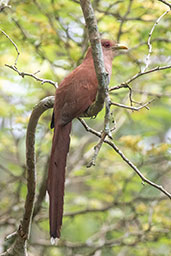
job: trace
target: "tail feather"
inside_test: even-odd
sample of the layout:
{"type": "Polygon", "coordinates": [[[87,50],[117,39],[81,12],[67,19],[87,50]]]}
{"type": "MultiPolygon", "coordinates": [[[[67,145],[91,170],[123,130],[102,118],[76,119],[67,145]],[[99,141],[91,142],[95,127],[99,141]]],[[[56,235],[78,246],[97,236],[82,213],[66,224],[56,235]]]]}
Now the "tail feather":
{"type": "Polygon", "coordinates": [[[62,224],[64,197],[65,170],[67,155],[69,148],[70,140],[71,122],[63,126],[55,124],[54,134],[53,139],[52,146],[51,155],[48,174],[48,191],[50,199],[49,218],[50,216],[50,233],[51,237],[55,238],[59,238],[60,236],[60,231],[62,224]]]}

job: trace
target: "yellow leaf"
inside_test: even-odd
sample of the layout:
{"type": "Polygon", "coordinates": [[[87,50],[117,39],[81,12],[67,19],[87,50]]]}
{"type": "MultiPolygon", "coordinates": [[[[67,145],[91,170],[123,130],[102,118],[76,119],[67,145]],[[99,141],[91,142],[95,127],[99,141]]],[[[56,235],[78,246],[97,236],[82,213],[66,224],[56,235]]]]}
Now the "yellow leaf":
{"type": "Polygon", "coordinates": [[[132,135],[128,135],[126,136],[122,136],[120,139],[121,142],[125,144],[125,146],[126,146],[135,151],[138,150],[142,149],[141,148],[138,144],[141,140],[141,137],[138,135],[134,136],[132,135]]]}
{"type": "Polygon", "coordinates": [[[168,150],[169,146],[167,143],[163,143],[159,145],[158,146],[154,145],[153,146],[148,152],[148,154],[158,155],[162,153],[164,153],[168,150]]]}

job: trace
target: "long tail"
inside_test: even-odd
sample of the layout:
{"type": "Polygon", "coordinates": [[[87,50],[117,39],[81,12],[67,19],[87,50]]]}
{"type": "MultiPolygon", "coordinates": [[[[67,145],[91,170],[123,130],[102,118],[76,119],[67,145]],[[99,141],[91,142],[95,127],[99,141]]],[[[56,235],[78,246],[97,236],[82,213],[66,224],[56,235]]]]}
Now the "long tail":
{"type": "Polygon", "coordinates": [[[63,126],[62,126],[55,124],[54,134],[53,139],[52,146],[51,155],[48,174],[48,191],[50,199],[49,217],[50,219],[50,236],[54,238],[59,238],[60,236],[60,231],[62,224],[64,196],[65,170],[66,164],[67,154],[69,150],[70,138],[71,125],[72,123],[71,122],[63,126]]]}

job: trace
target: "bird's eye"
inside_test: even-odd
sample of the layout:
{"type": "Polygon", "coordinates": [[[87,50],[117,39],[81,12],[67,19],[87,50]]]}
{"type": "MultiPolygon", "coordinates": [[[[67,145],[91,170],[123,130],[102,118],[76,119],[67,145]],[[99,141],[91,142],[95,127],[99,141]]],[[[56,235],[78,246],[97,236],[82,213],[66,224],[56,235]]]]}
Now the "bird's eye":
{"type": "Polygon", "coordinates": [[[102,45],[106,48],[109,48],[110,47],[110,43],[108,42],[106,42],[102,45]]]}

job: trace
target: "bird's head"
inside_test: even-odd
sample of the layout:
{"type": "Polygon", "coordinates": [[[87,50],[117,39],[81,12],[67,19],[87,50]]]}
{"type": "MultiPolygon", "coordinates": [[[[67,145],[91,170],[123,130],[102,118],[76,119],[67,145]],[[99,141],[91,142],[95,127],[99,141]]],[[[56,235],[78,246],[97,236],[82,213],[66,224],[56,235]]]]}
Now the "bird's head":
{"type": "Polygon", "coordinates": [[[114,41],[106,39],[102,39],[101,42],[103,53],[104,55],[109,57],[109,58],[113,59],[113,58],[117,53],[118,50],[125,50],[129,49],[125,46],[121,44],[118,44],[114,41]]]}
{"type": "MultiPolygon", "coordinates": [[[[118,50],[124,50],[128,49],[127,47],[121,44],[118,44],[114,41],[107,39],[102,39],[101,42],[104,58],[104,60],[108,60],[111,64],[111,62],[113,59],[115,55],[116,57],[118,50]]],[[[90,57],[92,60],[92,50],[90,46],[89,48],[86,55],[84,60],[88,61],[90,57]]]]}

